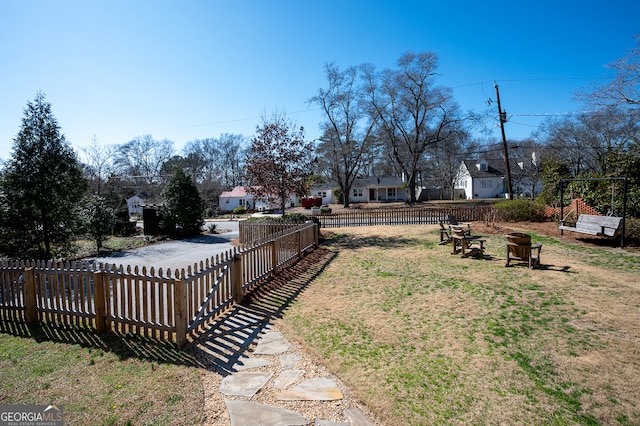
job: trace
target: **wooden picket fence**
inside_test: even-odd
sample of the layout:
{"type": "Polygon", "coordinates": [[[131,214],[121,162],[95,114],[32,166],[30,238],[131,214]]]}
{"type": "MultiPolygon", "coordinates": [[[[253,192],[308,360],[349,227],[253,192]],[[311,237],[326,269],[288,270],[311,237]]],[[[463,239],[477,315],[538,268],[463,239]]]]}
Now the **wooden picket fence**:
{"type": "Polygon", "coordinates": [[[492,211],[492,206],[478,205],[476,206],[461,206],[427,207],[387,209],[355,209],[328,214],[322,214],[317,216],[321,223],[321,228],[331,228],[355,226],[394,225],[417,224],[437,224],[441,221],[446,221],[449,215],[453,215],[457,220],[465,222],[487,220],[492,211]]]}
{"type": "Polygon", "coordinates": [[[243,244],[250,244],[262,242],[271,239],[273,235],[276,235],[292,227],[292,223],[280,222],[264,222],[260,221],[256,222],[248,221],[241,221],[238,223],[239,231],[239,241],[243,244]]]}
{"type": "Polygon", "coordinates": [[[126,333],[134,333],[165,341],[174,341],[179,345],[186,343],[187,336],[222,313],[234,303],[239,303],[245,293],[257,284],[291,264],[318,246],[317,224],[310,222],[279,231],[270,240],[255,244],[242,246],[180,270],[157,270],[80,262],[0,261],[0,320],[22,321],[28,323],[42,321],[54,324],[94,328],[98,332],[110,330],[126,333]]]}

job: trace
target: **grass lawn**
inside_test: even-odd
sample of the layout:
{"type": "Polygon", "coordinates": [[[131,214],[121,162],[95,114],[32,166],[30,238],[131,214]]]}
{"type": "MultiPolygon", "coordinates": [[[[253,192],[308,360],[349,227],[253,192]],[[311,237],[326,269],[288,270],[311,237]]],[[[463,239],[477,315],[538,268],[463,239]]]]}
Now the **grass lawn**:
{"type": "Polygon", "coordinates": [[[55,404],[64,406],[65,425],[150,425],[201,424],[204,395],[198,371],[190,355],[170,344],[157,342],[133,336],[119,336],[112,334],[96,335],[90,331],[82,331],[72,328],[60,330],[41,325],[29,327],[2,320],[0,331],[0,404],[55,404]]]}
{"type": "Polygon", "coordinates": [[[451,245],[438,246],[438,226],[382,226],[338,229],[325,246],[338,255],[286,311],[278,326],[301,341],[352,389],[387,425],[463,424],[544,424],[549,425],[594,424],[640,424],[640,256],[636,253],[601,247],[588,248],[533,234],[533,243],[542,243],[542,267],[533,271],[524,266],[505,267],[505,237],[491,234],[486,244],[487,259],[464,259],[450,254],[451,245]]]}

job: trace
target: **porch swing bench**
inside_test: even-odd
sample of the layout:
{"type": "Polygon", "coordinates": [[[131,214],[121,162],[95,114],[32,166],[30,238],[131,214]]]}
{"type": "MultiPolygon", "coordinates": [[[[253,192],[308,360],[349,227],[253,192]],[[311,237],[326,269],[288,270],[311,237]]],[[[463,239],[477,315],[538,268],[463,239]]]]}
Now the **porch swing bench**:
{"type": "Polygon", "coordinates": [[[598,236],[604,236],[613,237],[617,236],[620,231],[623,218],[622,217],[581,214],[574,226],[566,226],[563,219],[558,229],[598,236]]]}

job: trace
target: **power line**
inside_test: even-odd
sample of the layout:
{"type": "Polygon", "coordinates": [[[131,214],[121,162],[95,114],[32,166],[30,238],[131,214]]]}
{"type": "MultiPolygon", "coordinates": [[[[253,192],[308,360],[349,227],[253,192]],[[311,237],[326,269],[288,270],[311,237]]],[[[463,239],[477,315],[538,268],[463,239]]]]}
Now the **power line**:
{"type": "MultiPolygon", "coordinates": [[[[186,125],[179,126],[160,129],[140,131],[133,131],[100,135],[100,137],[112,137],[139,134],[149,134],[157,132],[163,132],[182,129],[201,127],[213,126],[238,122],[258,120],[262,118],[260,115],[256,117],[251,117],[227,120],[205,123],[186,125]]],[[[292,115],[321,110],[321,108],[312,108],[314,109],[309,109],[290,112],[286,112],[286,115],[292,115]]],[[[74,140],[81,139],[86,139],[93,138],[94,135],[90,136],[83,136],[73,137],[74,140]]]]}

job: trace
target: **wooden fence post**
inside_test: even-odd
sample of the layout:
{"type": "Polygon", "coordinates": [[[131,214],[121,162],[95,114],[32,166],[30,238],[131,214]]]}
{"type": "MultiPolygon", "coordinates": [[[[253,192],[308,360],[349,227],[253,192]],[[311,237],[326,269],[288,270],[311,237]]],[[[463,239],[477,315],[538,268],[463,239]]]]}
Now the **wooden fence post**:
{"type": "Polygon", "coordinates": [[[234,302],[238,304],[242,303],[243,291],[242,266],[242,258],[239,253],[235,253],[233,257],[232,268],[231,270],[232,274],[232,294],[234,302]]]}
{"type": "Polygon", "coordinates": [[[106,301],[104,287],[104,273],[101,271],[95,271],[93,275],[93,294],[95,313],[95,328],[97,333],[103,333],[106,329],[106,301]]]}
{"type": "Polygon", "coordinates": [[[314,229],[313,227],[314,237],[314,248],[318,248],[319,246],[319,239],[320,229],[318,224],[316,223],[314,223],[314,229]]]}
{"type": "Polygon", "coordinates": [[[28,325],[38,321],[36,306],[36,287],[35,270],[32,266],[24,269],[23,274],[23,298],[25,306],[25,320],[28,325]]]}
{"type": "Polygon", "coordinates": [[[299,229],[297,231],[297,255],[298,259],[301,259],[302,257],[302,231],[303,230],[299,229]]]}
{"type": "Polygon", "coordinates": [[[174,304],[176,336],[176,343],[180,348],[186,344],[187,327],[188,327],[186,315],[187,307],[187,301],[184,281],[181,279],[175,279],[174,284],[174,304]]]}

